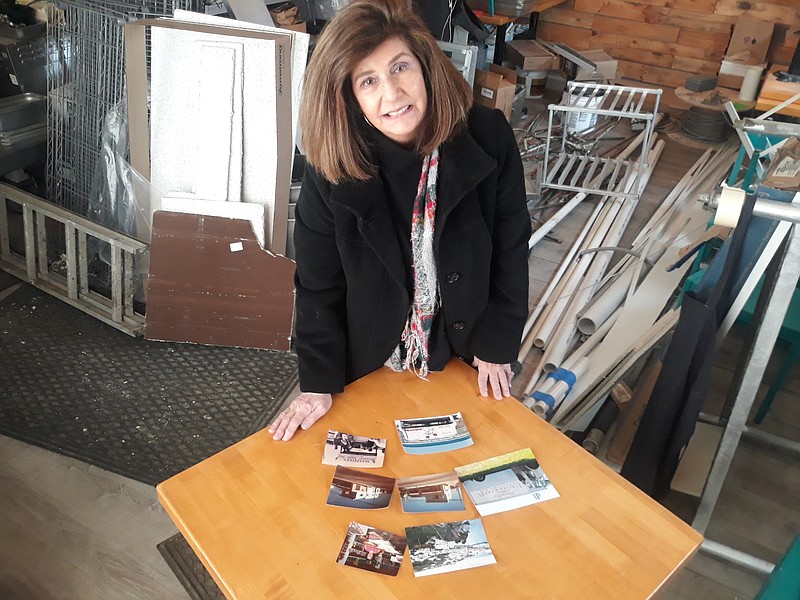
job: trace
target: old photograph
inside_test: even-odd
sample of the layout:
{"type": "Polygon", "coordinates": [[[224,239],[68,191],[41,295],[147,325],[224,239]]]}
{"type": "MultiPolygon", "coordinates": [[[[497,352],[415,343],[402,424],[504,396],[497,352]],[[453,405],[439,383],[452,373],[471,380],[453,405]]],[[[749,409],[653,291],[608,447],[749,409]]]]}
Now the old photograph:
{"type": "Polygon", "coordinates": [[[387,477],[360,472],[356,470],[337,465],[333,478],[327,500],[327,504],[337,506],[365,509],[378,509],[387,507],[390,502],[395,482],[394,478],[387,477]]]}
{"type": "Polygon", "coordinates": [[[378,468],[383,466],[386,447],[386,439],[360,436],[333,430],[328,430],[322,463],[329,465],[355,466],[361,468],[378,468]]]}
{"type": "Polygon", "coordinates": [[[457,475],[454,471],[443,473],[398,479],[398,488],[401,500],[403,511],[411,513],[460,511],[465,509],[463,494],[457,475]]]}
{"type": "Polygon", "coordinates": [[[480,519],[474,519],[405,528],[414,575],[419,577],[495,564],[496,561],[488,542],[480,519]]]}
{"type": "Polygon", "coordinates": [[[392,576],[396,576],[401,565],[407,542],[405,537],[355,522],[351,522],[337,559],[337,563],[392,576]]]}

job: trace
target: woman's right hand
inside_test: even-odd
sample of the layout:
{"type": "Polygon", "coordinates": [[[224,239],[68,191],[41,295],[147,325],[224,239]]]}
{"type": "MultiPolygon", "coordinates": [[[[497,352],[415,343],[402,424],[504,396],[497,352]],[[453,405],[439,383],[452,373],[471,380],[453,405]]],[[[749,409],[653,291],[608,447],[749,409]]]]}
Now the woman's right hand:
{"type": "Polygon", "coordinates": [[[309,428],[332,407],[332,395],[304,392],[294,399],[286,409],[279,414],[275,420],[268,428],[268,432],[273,434],[273,440],[289,441],[299,427],[305,430],[309,428]]]}

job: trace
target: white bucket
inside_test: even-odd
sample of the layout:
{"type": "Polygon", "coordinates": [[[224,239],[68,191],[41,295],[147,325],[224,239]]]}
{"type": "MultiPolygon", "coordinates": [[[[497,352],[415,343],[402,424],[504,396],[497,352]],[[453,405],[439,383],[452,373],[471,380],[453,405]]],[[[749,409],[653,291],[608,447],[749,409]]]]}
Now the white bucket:
{"type": "MultiPolygon", "coordinates": [[[[563,98],[563,103],[568,106],[583,107],[594,109],[599,108],[606,90],[598,89],[590,89],[584,92],[585,88],[581,86],[576,86],[570,90],[565,90],[563,98]]],[[[597,114],[590,112],[568,112],[566,119],[566,124],[568,132],[577,133],[587,130],[595,126],[597,119],[597,114]]]]}

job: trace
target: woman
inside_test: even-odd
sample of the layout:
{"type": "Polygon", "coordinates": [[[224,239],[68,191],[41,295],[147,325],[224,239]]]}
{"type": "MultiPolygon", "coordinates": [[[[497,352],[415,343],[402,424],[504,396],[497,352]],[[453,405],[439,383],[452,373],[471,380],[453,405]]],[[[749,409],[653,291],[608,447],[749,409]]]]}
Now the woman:
{"type": "Polygon", "coordinates": [[[296,211],[294,237],[296,260],[296,341],[302,392],[269,428],[275,439],[290,440],[298,427],[307,429],[331,408],[332,394],[341,392],[346,384],[385,365],[397,370],[412,369],[422,377],[443,367],[454,354],[477,367],[479,393],[501,399],[510,395],[511,364],[516,358],[528,308],[527,242],[530,232],[521,161],[512,130],[500,112],[472,105],[472,90],[404,0],[382,0],[378,2],[354,1],[329,23],[321,35],[307,69],[300,117],[308,165],[296,211]]]}

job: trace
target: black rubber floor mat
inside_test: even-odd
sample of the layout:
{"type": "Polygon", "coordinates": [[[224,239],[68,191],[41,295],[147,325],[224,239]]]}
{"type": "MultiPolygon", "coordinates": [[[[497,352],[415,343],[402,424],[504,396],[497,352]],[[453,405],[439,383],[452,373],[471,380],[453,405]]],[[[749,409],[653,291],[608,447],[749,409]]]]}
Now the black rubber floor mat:
{"type": "Polygon", "coordinates": [[[291,353],[156,342],[133,338],[26,284],[0,302],[0,433],[153,485],[216,453],[267,425],[297,382],[296,356],[291,353]]]}
{"type": "Polygon", "coordinates": [[[189,595],[192,600],[225,600],[225,597],[213,579],[180,532],[157,545],[158,550],[189,595]]]}

